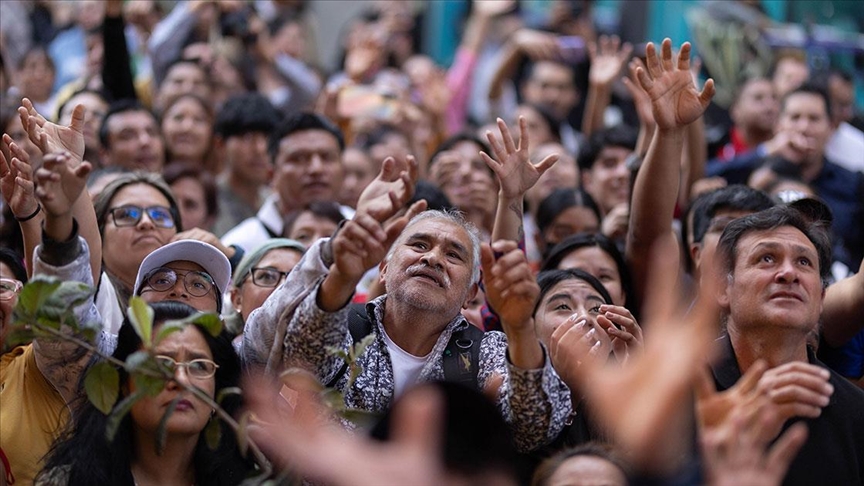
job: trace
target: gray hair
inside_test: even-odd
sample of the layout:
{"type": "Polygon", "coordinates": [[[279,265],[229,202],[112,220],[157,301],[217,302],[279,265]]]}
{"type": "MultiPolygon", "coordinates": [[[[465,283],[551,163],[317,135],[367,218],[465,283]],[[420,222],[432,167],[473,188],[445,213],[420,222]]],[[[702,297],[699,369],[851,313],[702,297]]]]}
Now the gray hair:
{"type": "Polygon", "coordinates": [[[472,274],[472,283],[478,283],[480,278],[480,232],[473,224],[465,219],[462,212],[457,210],[427,210],[417,215],[410,220],[401,234],[390,248],[384,260],[388,262],[396,248],[397,243],[401,242],[407,233],[405,231],[410,227],[420,222],[431,219],[441,219],[459,226],[467,232],[471,240],[472,274]]]}

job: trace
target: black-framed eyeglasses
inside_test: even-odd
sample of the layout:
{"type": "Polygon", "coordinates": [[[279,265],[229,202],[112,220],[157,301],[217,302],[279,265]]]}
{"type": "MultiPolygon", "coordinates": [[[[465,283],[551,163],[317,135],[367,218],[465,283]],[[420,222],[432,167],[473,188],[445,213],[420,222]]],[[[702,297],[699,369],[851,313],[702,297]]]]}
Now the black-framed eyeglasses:
{"type": "Polygon", "coordinates": [[[175,227],[175,221],[170,208],[162,206],[152,206],[144,208],[133,205],[128,205],[110,209],[111,214],[115,225],[119,227],[134,226],[138,224],[145,213],[153,224],[158,227],[165,228],[171,228],[175,227]]]}
{"type": "Polygon", "coordinates": [[[0,300],[10,300],[19,294],[23,287],[23,284],[19,281],[15,279],[4,278],[0,278],[0,300]]]}
{"type": "Polygon", "coordinates": [[[195,271],[179,272],[167,267],[160,267],[148,273],[144,280],[149,287],[158,292],[164,292],[168,291],[174,287],[177,281],[178,277],[182,277],[185,289],[191,296],[201,297],[206,295],[214,289],[215,284],[211,276],[204,272],[195,271]]]}
{"type": "Polygon", "coordinates": [[[272,268],[262,267],[256,267],[251,269],[252,280],[255,285],[261,287],[270,288],[277,287],[290,272],[282,272],[272,268]]]}
{"type": "Polygon", "coordinates": [[[168,356],[158,355],[155,358],[159,364],[168,369],[171,373],[175,373],[178,367],[185,367],[188,375],[193,378],[200,379],[206,379],[214,376],[219,365],[211,360],[202,358],[184,362],[179,362],[168,356]]]}

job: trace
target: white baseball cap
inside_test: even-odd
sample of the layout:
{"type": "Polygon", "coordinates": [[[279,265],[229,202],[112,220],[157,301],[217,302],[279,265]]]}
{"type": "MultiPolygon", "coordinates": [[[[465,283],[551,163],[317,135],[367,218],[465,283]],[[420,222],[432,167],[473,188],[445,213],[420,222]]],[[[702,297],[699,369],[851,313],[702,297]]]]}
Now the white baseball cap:
{"type": "Polygon", "coordinates": [[[154,270],[176,261],[189,261],[200,265],[213,279],[216,286],[217,300],[221,306],[222,294],[229,286],[231,275],[231,268],[228,258],[219,250],[210,244],[195,240],[182,240],[170,243],[151,252],[142,262],[139,268],[134,287],[133,294],[139,296],[144,277],[154,270]]]}

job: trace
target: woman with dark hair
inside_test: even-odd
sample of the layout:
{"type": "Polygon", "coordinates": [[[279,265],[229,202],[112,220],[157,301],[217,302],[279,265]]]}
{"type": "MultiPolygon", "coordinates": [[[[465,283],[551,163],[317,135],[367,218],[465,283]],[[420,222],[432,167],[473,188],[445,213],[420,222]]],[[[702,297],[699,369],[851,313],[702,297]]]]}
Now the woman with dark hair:
{"type": "Polygon", "coordinates": [[[148,173],[140,172],[122,175],[106,186],[94,200],[94,205],[99,232],[102,238],[102,272],[96,296],[97,307],[106,323],[106,328],[116,333],[121,323],[131,295],[141,262],[154,250],[170,243],[175,235],[182,230],[179,208],[170,189],[160,176],[148,173]]]}
{"type": "MultiPolygon", "coordinates": [[[[155,344],[154,351],[157,360],[175,373],[156,397],[145,396],[134,403],[129,412],[122,420],[112,441],[107,440],[106,433],[109,417],[101,412],[88,400],[83,399],[74,407],[74,418],[62,439],[55,443],[35,484],[66,485],[148,485],[181,484],[238,485],[252,469],[252,464],[241,456],[235,435],[229,427],[223,427],[217,447],[213,450],[208,446],[203,432],[210,420],[219,420],[210,406],[187,390],[185,386],[193,386],[213,397],[222,389],[239,386],[240,374],[239,360],[225,331],[215,338],[203,327],[191,324],[155,344]],[[160,423],[173,402],[173,412],[165,422],[166,437],[160,451],[158,441],[160,423]]],[[[191,307],[177,302],[163,302],[151,305],[154,312],[154,336],[160,325],[170,320],[184,319],[198,312],[191,307]]],[[[143,350],[143,344],[128,319],[121,328],[113,357],[124,362],[132,353],[143,350]]],[[[124,368],[119,368],[121,387],[116,404],[135,392],[136,385],[124,368]]],[[[240,408],[240,397],[230,395],[221,401],[221,407],[231,415],[240,408]]]]}
{"type": "Polygon", "coordinates": [[[566,238],[551,249],[541,266],[540,271],[556,269],[578,268],[588,272],[602,282],[609,292],[615,305],[626,307],[632,312],[639,309],[633,301],[634,294],[631,285],[631,274],[620,251],[612,240],[600,233],[583,233],[566,238]]]}
{"type": "Polygon", "coordinates": [[[170,187],[178,203],[183,227],[187,229],[199,228],[210,232],[218,215],[218,203],[217,188],[215,178],[210,173],[195,165],[187,162],[166,165],[163,171],[163,177],[170,187]]]}
{"type": "Polygon", "coordinates": [[[553,247],[569,236],[581,233],[595,233],[601,229],[602,217],[598,207],[591,196],[582,189],[568,189],[557,189],[544,198],[537,209],[535,218],[538,230],[535,236],[538,248],[544,256],[553,247]]]}
{"type": "Polygon", "coordinates": [[[208,101],[196,94],[186,93],[169,100],[161,114],[160,126],[163,134],[168,155],[166,159],[167,165],[179,162],[186,162],[197,166],[215,175],[220,172],[216,159],[212,156],[212,152],[215,116],[213,110],[208,101]]]}

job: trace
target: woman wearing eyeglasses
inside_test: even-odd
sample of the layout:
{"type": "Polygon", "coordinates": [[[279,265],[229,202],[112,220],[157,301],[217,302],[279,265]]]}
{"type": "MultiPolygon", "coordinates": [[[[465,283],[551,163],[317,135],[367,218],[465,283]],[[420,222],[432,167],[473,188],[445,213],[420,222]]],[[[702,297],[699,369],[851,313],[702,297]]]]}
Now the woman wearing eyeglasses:
{"type": "MultiPolygon", "coordinates": [[[[113,442],[107,441],[105,434],[108,418],[86,400],[82,400],[74,411],[75,421],[71,421],[66,434],[50,451],[36,484],[65,485],[86,485],[103,484],[136,486],[159,485],[234,485],[240,483],[252,469],[252,464],[240,455],[235,434],[227,427],[223,427],[218,447],[210,450],[202,433],[210,420],[218,420],[210,406],[184,389],[181,384],[197,387],[213,398],[220,389],[239,386],[240,364],[225,330],[216,339],[198,325],[190,325],[159,342],[154,349],[158,361],[174,372],[174,379],[168,382],[158,395],[137,401],[122,421],[113,442]],[[179,399],[166,424],[167,435],[162,454],[157,454],[157,431],[167,409],[174,399],[179,399]]],[[[185,318],[197,312],[193,307],[177,302],[153,303],[155,336],[159,325],[166,321],[185,318]]],[[[143,349],[141,341],[131,324],[127,320],[121,327],[113,357],[123,361],[133,353],[143,349]]],[[[121,391],[117,403],[135,391],[135,384],[121,367],[121,391]]],[[[231,394],[220,403],[226,411],[233,414],[240,407],[240,397],[231,394]]]]}
{"type": "Polygon", "coordinates": [[[231,302],[235,312],[226,318],[226,322],[236,334],[242,334],[244,324],[251,313],[262,305],[269,296],[284,280],[287,275],[300,260],[305,252],[305,246],[296,240],[278,238],[269,240],[254,251],[246,255],[237,267],[234,272],[230,294],[231,302]]]}
{"type": "Polygon", "coordinates": [[[122,175],[104,188],[94,201],[97,221],[102,239],[103,272],[96,298],[98,310],[107,324],[106,329],[116,333],[123,318],[141,263],[147,255],[171,241],[175,234],[182,231],[178,206],[168,186],[159,176],[147,173],[131,173],[122,175]]]}

